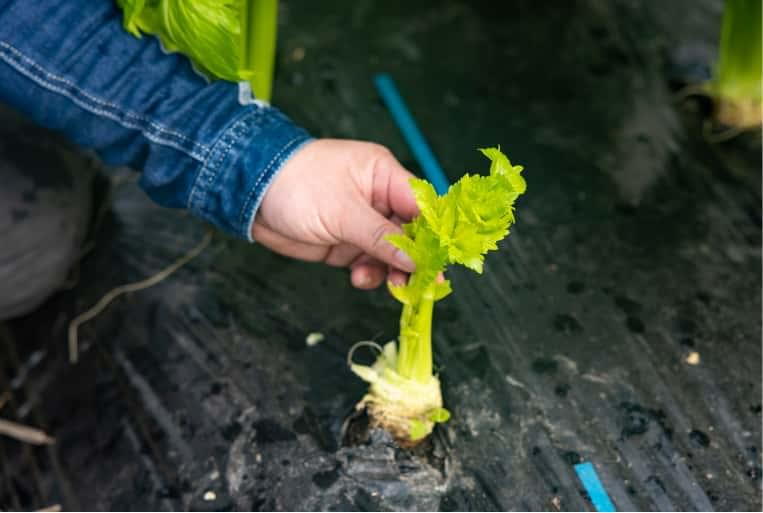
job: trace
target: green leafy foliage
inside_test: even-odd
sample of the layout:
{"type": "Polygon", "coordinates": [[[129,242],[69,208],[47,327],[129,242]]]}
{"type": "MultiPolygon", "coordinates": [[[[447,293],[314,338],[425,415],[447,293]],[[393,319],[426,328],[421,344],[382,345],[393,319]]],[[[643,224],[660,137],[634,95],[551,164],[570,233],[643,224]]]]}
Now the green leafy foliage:
{"type": "Polygon", "coordinates": [[[443,408],[437,408],[431,411],[430,411],[427,417],[431,422],[438,423],[445,423],[450,419],[451,415],[447,409],[443,408]]]}
{"type": "Polygon", "coordinates": [[[249,82],[259,98],[269,100],[271,83],[275,38],[277,4],[275,0],[117,0],[118,5],[123,9],[123,23],[126,30],[137,37],[144,33],[158,36],[167,50],[181,52],[190,58],[198,69],[211,77],[236,82],[244,80],[249,82]]]}
{"type": "Polygon", "coordinates": [[[214,77],[234,81],[241,79],[238,68],[241,53],[240,36],[241,25],[240,18],[242,0],[196,0],[191,2],[183,0],[161,0],[157,1],[137,0],[117,0],[124,13],[124,26],[129,32],[138,37],[143,33],[153,34],[159,36],[165,48],[171,51],[179,51],[189,56],[202,71],[214,77]]]}
{"type": "Polygon", "coordinates": [[[416,419],[412,419],[410,422],[410,440],[414,441],[419,440],[425,437],[429,434],[430,430],[426,424],[420,420],[416,419]]]}
{"type": "MultiPolygon", "coordinates": [[[[411,281],[407,288],[414,285],[423,291],[448,264],[461,264],[479,273],[483,270],[484,255],[489,251],[497,249],[497,242],[509,234],[509,226],[515,222],[513,202],[527,189],[521,173],[524,167],[512,165],[508,158],[497,148],[487,148],[479,150],[491,160],[490,175],[465,175],[442,196],[438,196],[430,182],[412,178],[411,184],[421,215],[404,226],[404,234],[388,236],[388,241],[408,254],[417,266],[416,273],[421,279],[411,281]]],[[[403,291],[397,286],[393,294],[404,303],[417,295],[414,291],[403,291]]]]}
{"type": "Polygon", "coordinates": [[[480,150],[491,162],[489,175],[466,175],[450,187],[446,195],[438,196],[431,184],[424,180],[412,179],[411,186],[421,214],[403,227],[404,233],[387,237],[389,242],[409,255],[417,267],[407,285],[390,287],[390,291],[404,306],[401,319],[400,356],[398,360],[398,371],[402,376],[422,381],[431,376],[431,320],[433,303],[451,292],[449,281],[438,281],[438,276],[450,264],[460,264],[482,274],[486,252],[497,250],[497,243],[508,235],[510,226],[514,223],[514,202],[527,188],[521,173],[524,167],[512,165],[508,157],[497,147],[480,150]]]}

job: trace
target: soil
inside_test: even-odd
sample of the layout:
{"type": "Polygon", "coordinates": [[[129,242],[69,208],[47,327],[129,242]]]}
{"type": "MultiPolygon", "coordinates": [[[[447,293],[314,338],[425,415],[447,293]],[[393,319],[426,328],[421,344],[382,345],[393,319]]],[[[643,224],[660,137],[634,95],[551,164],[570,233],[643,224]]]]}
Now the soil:
{"type": "Polygon", "coordinates": [[[488,167],[475,148],[499,144],[514,162],[524,165],[529,191],[517,202],[517,224],[500,250],[490,255],[482,277],[461,269],[449,273],[455,292],[435,307],[434,357],[452,419],[416,451],[401,450],[383,433],[355,428],[344,442],[342,427],[366,388],[346,367],[346,351],[357,340],[395,338],[400,307],[384,289],[370,293],[352,289],[346,271],[289,260],[217,233],[210,248],[167,282],[121,299],[81,330],[83,350],[78,366],[67,364],[66,323],[113,287],[158,271],[200,240],[206,227],[182,213],[154,207],[133,182],[117,185],[112,213],[101,229],[96,249],[83,261],[78,287],[58,295],[36,313],[9,324],[0,341],[0,390],[12,389],[14,399],[0,410],[2,417],[43,427],[58,443],[47,448],[31,448],[0,438],[0,507],[32,509],[59,503],[66,509],[181,510],[592,510],[572,465],[590,460],[619,510],[761,510],[761,148],[759,131],[713,145],[702,137],[703,106],[675,100],[682,86],[709,78],[720,20],[721,2],[685,0],[654,3],[585,0],[581,2],[294,2],[282,3],[275,103],[318,136],[361,138],[385,143],[414,172],[418,167],[373,88],[373,73],[389,72],[395,80],[451,180],[488,167]],[[304,340],[315,331],[326,337],[311,347],[304,340]]]}

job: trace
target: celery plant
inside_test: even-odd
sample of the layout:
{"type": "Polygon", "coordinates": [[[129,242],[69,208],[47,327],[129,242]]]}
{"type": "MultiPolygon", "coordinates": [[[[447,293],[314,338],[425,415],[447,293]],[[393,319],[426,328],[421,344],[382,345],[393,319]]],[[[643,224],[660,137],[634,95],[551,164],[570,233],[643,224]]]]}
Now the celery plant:
{"type": "Polygon", "coordinates": [[[353,371],[370,384],[369,392],[357,406],[367,410],[374,424],[386,428],[403,445],[414,443],[429,434],[435,423],[447,421],[449,413],[443,408],[439,380],[432,372],[431,329],[434,303],[451,293],[450,281],[439,278],[449,264],[461,264],[481,274],[483,268],[484,256],[488,251],[497,249],[497,243],[508,234],[510,225],[514,223],[514,202],[525,190],[525,182],[521,175],[522,166],[514,166],[498,147],[479,150],[491,160],[490,175],[465,175],[442,196],[438,196],[430,183],[412,178],[411,185],[421,214],[404,226],[404,233],[387,237],[391,243],[408,254],[417,266],[407,285],[389,287],[392,295],[403,304],[400,326],[399,347],[393,342],[387,343],[373,366],[351,365],[353,371]]]}
{"type": "Polygon", "coordinates": [[[138,37],[143,33],[154,34],[160,38],[165,49],[181,52],[188,56],[199,70],[212,77],[235,82],[248,81],[258,99],[270,102],[275,51],[277,22],[277,0],[116,0],[124,13],[123,23],[126,30],[138,37]]]}
{"type": "Polygon", "coordinates": [[[762,111],[761,96],[763,87],[762,78],[762,37],[761,0],[725,0],[720,36],[719,55],[712,82],[708,86],[709,92],[716,100],[716,118],[725,125],[743,128],[752,128],[761,124],[762,111]]]}

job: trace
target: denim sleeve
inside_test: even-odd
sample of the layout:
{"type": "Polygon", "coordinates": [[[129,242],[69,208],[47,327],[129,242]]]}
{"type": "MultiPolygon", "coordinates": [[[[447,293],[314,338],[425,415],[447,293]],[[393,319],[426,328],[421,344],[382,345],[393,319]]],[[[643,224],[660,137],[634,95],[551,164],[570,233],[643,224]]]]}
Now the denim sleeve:
{"type": "Polygon", "coordinates": [[[163,206],[187,209],[223,229],[251,241],[250,226],[266,189],[289,155],[310,139],[308,134],[276,109],[263,104],[239,104],[237,85],[221,81],[209,82],[194,71],[186,57],[165,53],[155,37],[134,38],[121,28],[121,12],[111,0],[0,0],[0,100],[12,105],[42,125],[61,132],[76,144],[94,150],[109,165],[126,165],[143,172],[140,184],[150,197],[163,206]]]}

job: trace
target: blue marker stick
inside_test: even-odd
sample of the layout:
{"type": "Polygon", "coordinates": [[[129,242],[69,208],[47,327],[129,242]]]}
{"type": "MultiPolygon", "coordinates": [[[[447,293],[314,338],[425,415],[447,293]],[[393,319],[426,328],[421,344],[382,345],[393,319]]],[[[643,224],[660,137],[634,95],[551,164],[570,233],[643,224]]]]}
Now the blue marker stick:
{"type": "Polygon", "coordinates": [[[598,476],[594,466],[589,462],[585,462],[574,466],[576,472],[597,511],[602,512],[613,512],[617,511],[614,505],[610,499],[598,476]]]}
{"type": "Polygon", "coordinates": [[[426,177],[433,185],[438,194],[445,194],[449,187],[449,182],[442,169],[411,114],[391,77],[387,74],[379,74],[374,77],[375,85],[384,102],[402,133],[426,177]]]}

